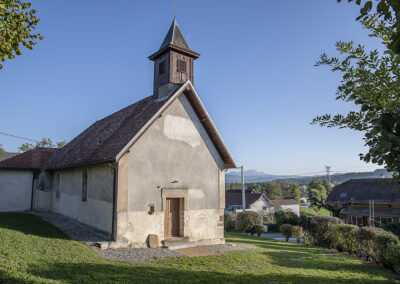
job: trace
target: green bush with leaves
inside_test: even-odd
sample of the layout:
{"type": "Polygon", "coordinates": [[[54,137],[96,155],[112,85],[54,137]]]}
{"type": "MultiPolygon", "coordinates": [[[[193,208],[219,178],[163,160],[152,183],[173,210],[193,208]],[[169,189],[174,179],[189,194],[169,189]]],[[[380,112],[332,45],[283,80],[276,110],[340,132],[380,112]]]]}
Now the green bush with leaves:
{"type": "Polygon", "coordinates": [[[377,257],[376,238],[378,234],[386,232],[382,229],[373,227],[361,227],[360,229],[353,233],[356,241],[356,254],[359,256],[363,257],[367,260],[372,260],[376,261],[377,257]]]}
{"type": "Polygon", "coordinates": [[[392,222],[382,225],[382,229],[383,229],[390,232],[394,234],[398,237],[400,238],[400,223],[398,222],[392,222]]]}
{"type": "Polygon", "coordinates": [[[400,273],[400,245],[394,245],[390,246],[388,254],[389,261],[391,264],[393,272],[394,271],[398,273],[400,273]]]}
{"type": "Polygon", "coordinates": [[[259,238],[264,231],[264,226],[262,225],[258,225],[254,226],[255,233],[256,233],[259,238]]]}
{"type": "Polygon", "coordinates": [[[304,236],[304,232],[302,227],[300,226],[293,226],[292,229],[292,236],[296,238],[298,244],[299,243],[300,243],[301,238],[305,237],[304,236]]]}
{"type": "Polygon", "coordinates": [[[301,215],[299,219],[299,224],[304,230],[308,230],[310,229],[310,225],[312,220],[312,217],[304,215],[301,215]]]}
{"type": "Polygon", "coordinates": [[[259,213],[252,211],[245,211],[237,214],[236,219],[235,225],[237,229],[244,232],[249,233],[252,235],[257,232],[256,231],[255,226],[259,225],[263,227],[263,221],[261,216],[259,213]]]}
{"type": "Polygon", "coordinates": [[[325,216],[314,216],[311,221],[309,232],[310,238],[310,242],[315,245],[329,248],[334,246],[333,236],[332,232],[335,225],[341,224],[344,222],[340,219],[335,217],[325,216]]]}
{"type": "Polygon", "coordinates": [[[289,210],[280,210],[282,211],[275,212],[274,215],[276,222],[279,226],[283,224],[299,225],[299,221],[300,221],[299,217],[293,212],[289,210]]]}
{"type": "Polygon", "coordinates": [[[357,226],[348,224],[339,224],[335,226],[334,225],[333,231],[332,231],[334,244],[335,248],[340,252],[345,251],[349,253],[355,253],[356,249],[356,240],[354,235],[358,230],[359,228],[357,226]]]}
{"type": "Polygon", "coordinates": [[[224,228],[226,232],[230,232],[235,230],[235,226],[236,216],[235,214],[229,214],[225,213],[224,216],[224,228]]]}
{"type": "Polygon", "coordinates": [[[394,270],[393,263],[392,265],[391,259],[392,255],[392,251],[398,244],[399,246],[399,241],[398,237],[393,234],[389,232],[383,231],[385,232],[380,232],[376,237],[377,259],[377,261],[385,267],[394,270]]]}
{"type": "Polygon", "coordinates": [[[284,224],[280,226],[280,231],[285,238],[286,240],[287,243],[289,239],[292,235],[292,228],[293,226],[289,224],[284,224]]]}

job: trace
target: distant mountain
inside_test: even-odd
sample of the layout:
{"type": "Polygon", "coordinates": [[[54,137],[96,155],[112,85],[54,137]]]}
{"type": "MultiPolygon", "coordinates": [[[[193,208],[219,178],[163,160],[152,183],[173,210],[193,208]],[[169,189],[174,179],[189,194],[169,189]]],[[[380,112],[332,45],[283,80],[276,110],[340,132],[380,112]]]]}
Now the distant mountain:
{"type": "MultiPolygon", "coordinates": [[[[254,170],[245,170],[244,173],[245,177],[245,181],[246,183],[259,182],[272,181],[278,179],[284,179],[295,178],[299,176],[291,175],[274,175],[268,174],[254,170]]],[[[241,182],[241,171],[232,171],[227,173],[225,177],[226,183],[241,182]]]]}
{"type": "MultiPolygon", "coordinates": [[[[317,177],[321,179],[326,179],[326,175],[303,176],[289,175],[274,175],[268,174],[254,170],[245,171],[245,183],[261,182],[270,181],[278,181],[290,183],[295,182],[299,183],[300,185],[304,184],[308,184],[313,178],[317,177]]],[[[340,173],[331,175],[331,182],[335,183],[335,184],[344,182],[351,179],[377,178],[381,178],[382,174],[386,177],[391,177],[392,175],[384,169],[378,169],[372,172],[360,172],[340,173]]],[[[225,179],[227,184],[235,182],[241,183],[241,171],[233,171],[227,173],[225,179]]]]}

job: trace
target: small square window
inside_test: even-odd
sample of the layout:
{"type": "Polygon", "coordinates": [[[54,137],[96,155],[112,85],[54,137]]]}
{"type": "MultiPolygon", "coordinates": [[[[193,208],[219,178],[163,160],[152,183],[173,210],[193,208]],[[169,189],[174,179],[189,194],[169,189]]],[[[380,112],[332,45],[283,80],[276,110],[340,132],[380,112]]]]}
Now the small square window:
{"type": "Polygon", "coordinates": [[[187,62],[183,60],[178,59],[177,62],[177,71],[180,72],[186,73],[187,71],[187,62]]]}
{"type": "Polygon", "coordinates": [[[161,61],[158,66],[158,75],[160,75],[164,73],[165,73],[165,61],[161,61]]]}
{"type": "Polygon", "coordinates": [[[347,195],[347,193],[342,193],[341,192],[340,197],[346,197],[347,195]]]}
{"type": "Polygon", "coordinates": [[[87,171],[85,170],[83,170],[82,175],[82,186],[81,184],[82,189],[81,196],[81,201],[83,202],[87,202],[87,198],[88,194],[87,189],[87,171]]]}

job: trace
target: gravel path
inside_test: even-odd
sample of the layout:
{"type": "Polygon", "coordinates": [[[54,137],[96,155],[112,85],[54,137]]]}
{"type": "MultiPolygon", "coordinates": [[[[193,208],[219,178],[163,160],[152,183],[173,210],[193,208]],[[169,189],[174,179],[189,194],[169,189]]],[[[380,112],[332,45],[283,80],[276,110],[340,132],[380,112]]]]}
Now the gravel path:
{"type": "Polygon", "coordinates": [[[106,249],[104,250],[96,249],[99,255],[104,258],[123,262],[138,263],[144,263],[152,259],[159,259],[171,257],[185,257],[185,255],[179,253],[174,251],[172,251],[166,248],[121,248],[117,249],[106,249]]]}
{"type": "MultiPolygon", "coordinates": [[[[102,250],[94,246],[98,242],[105,242],[109,240],[107,235],[91,227],[81,223],[75,220],[54,212],[39,212],[31,211],[30,213],[40,217],[58,228],[72,239],[85,243],[87,245],[93,246],[93,249],[103,258],[117,261],[135,263],[145,263],[153,259],[161,259],[171,257],[188,257],[183,254],[166,248],[120,248],[114,249],[110,248],[102,250]]],[[[238,244],[221,244],[219,245],[212,245],[198,246],[202,248],[209,250],[218,254],[222,254],[227,252],[253,248],[253,246],[238,244]]]]}
{"type": "Polygon", "coordinates": [[[54,212],[40,212],[32,211],[29,213],[40,217],[44,220],[50,223],[61,230],[68,236],[72,239],[91,245],[97,242],[108,241],[109,237],[105,234],[91,227],[81,223],[75,220],[54,212]]]}
{"type": "MultiPolygon", "coordinates": [[[[156,259],[161,259],[171,257],[188,257],[176,251],[172,251],[166,248],[146,248],[142,249],[136,248],[120,248],[118,249],[107,249],[103,250],[97,249],[98,254],[104,258],[123,262],[140,263],[145,263],[149,260],[156,259]]],[[[222,254],[230,251],[234,251],[247,249],[254,248],[253,246],[238,244],[220,244],[218,245],[211,245],[199,246],[200,248],[204,248],[208,250],[212,251],[218,254],[222,254]]]]}

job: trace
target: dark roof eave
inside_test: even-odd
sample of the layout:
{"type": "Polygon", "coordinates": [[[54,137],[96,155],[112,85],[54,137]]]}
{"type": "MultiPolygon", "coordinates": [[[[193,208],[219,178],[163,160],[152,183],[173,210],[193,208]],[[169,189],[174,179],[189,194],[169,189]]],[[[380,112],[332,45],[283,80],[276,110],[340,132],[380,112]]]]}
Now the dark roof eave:
{"type": "Polygon", "coordinates": [[[96,164],[108,163],[112,163],[116,161],[116,159],[114,158],[112,159],[110,159],[97,161],[86,163],[75,164],[63,166],[61,167],[45,167],[46,170],[56,170],[70,168],[86,166],[88,166],[96,164]]]}
{"type": "Polygon", "coordinates": [[[167,52],[170,50],[178,51],[188,56],[196,59],[200,57],[200,54],[193,51],[180,48],[171,44],[169,44],[169,45],[159,50],[148,57],[148,59],[153,61],[158,57],[167,52]]]}

